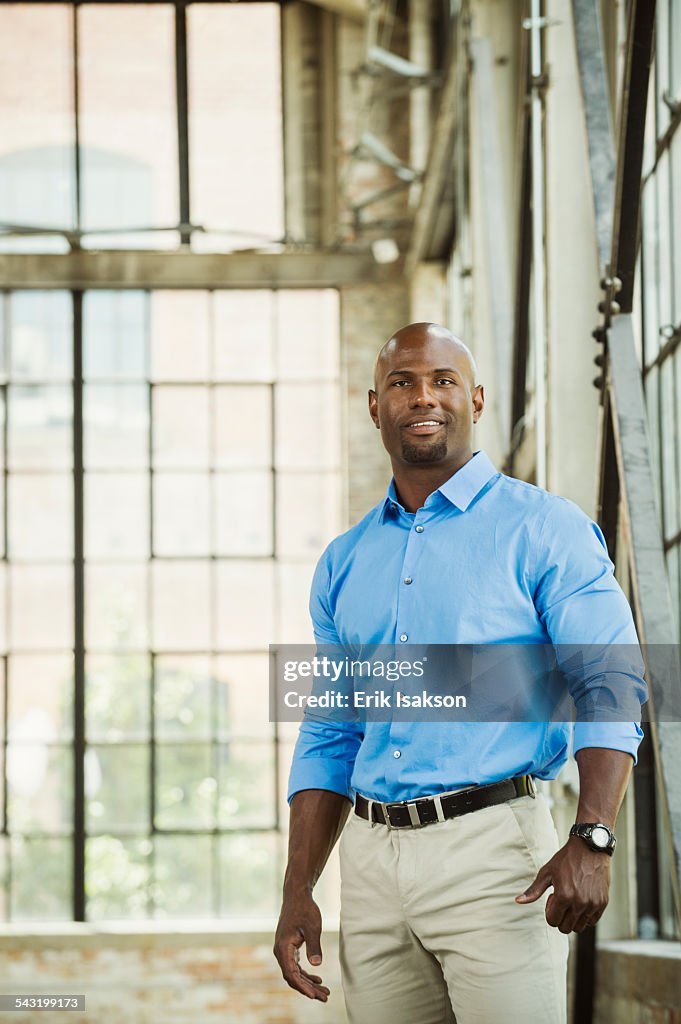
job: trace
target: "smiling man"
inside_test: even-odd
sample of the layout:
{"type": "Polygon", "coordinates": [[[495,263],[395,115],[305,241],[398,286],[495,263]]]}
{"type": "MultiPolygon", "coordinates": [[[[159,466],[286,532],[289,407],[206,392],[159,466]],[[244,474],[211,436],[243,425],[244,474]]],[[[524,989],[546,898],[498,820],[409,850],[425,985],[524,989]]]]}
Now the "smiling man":
{"type": "MultiPolygon", "coordinates": [[[[607,905],[615,823],[642,734],[637,722],[578,722],[573,730],[581,793],[575,825],[561,846],[545,800],[536,796],[534,778],[554,779],[567,758],[571,727],[564,722],[330,721],[309,716],[301,726],[290,775],[291,839],[275,953],[287,983],[311,999],[327,1000],[329,991],[320,978],[298,962],[303,944],[311,967],[321,965],[321,916],[312,891],[341,831],[341,961],[346,1004],[351,1024],[517,1024],[561,1024],[565,1021],[567,934],[595,924],[607,905]]],[[[473,429],[484,409],[484,393],[469,349],[444,327],[414,323],[397,332],[379,352],[368,410],[392,462],[393,478],[384,499],[361,522],[330,544],[319,561],[309,602],[317,643],[334,645],[391,644],[469,644],[637,645],[634,624],[597,526],[570,502],[498,472],[483,451],[473,452],[473,429]]],[[[601,683],[612,666],[592,664],[578,683],[582,696],[601,683]]],[[[636,657],[623,678],[637,702],[645,698],[640,662],[636,657]]]]}

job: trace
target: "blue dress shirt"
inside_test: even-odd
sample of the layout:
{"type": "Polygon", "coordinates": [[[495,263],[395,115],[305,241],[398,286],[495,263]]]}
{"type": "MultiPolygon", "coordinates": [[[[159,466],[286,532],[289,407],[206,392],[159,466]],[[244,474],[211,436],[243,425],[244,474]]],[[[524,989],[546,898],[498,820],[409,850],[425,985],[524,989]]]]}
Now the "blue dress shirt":
{"type": "MultiPolygon", "coordinates": [[[[355,526],[328,545],[317,566],[311,589],[310,607],[316,642],[327,645],[399,644],[638,644],[630,608],[616,580],[601,531],[573,502],[499,473],[484,452],[479,452],[411,514],[398,501],[393,480],[384,499],[355,526]]],[[[584,747],[607,747],[635,755],[643,733],[636,722],[409,722],[399,721],[333,722],[308,712],[300,727],[289,779],[289,797],[306,788],[328,789],[351,797],[355,790],[376,801],[398,801],[527,773],[542,779],[554,779],[567,758],[573,728],[575,752],[584,747]]],[[[633,683],[640,701],[645,701],[645,684],[639,675],[633,683]]]]}

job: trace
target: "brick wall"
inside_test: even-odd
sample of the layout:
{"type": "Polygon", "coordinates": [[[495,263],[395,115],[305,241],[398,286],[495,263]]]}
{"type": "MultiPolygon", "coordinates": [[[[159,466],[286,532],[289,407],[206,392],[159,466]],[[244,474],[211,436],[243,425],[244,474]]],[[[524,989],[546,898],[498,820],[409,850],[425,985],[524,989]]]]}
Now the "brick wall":
{"type": "Polygon", "coordinates": [[[12,1024],[63,1024],[66,1020],[81,1024],[269,1024],[346,1024],[338,963],[337,934],[325,930],[323,943],[325,962],[321,974],[332,993],[328,1003],[313,1002],[287,988],[272,955],[272,931],[248,932],[205,931],[192,933],[179,921],[171,933],[148,931],[106,931],[75,925],[56,932],[14,933],[7,929],[0,937],[0,993],[86,994],[86,1013],[21,1011],[11,1013],[12,1024]]]}

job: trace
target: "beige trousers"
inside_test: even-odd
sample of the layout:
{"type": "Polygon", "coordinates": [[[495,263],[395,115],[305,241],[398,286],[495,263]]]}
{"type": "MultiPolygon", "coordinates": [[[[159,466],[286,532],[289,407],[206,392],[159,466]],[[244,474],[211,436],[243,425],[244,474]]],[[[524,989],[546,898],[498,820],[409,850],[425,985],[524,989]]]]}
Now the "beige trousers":
{"type": "Polygon", "coordinates": [[[548,925],[544,915],[547,893],[535,903],[522,906],[513,901],[533,880],[537,870],[558,849],[558,839],[547,803],[542,796],[522,797],[421,829],[389,830],[381,824],[370,825],[352,812],[341,838],[341,918],[340,953],[346,1007],[352,1024],[565,1024],[568,937],[548,925]]]}

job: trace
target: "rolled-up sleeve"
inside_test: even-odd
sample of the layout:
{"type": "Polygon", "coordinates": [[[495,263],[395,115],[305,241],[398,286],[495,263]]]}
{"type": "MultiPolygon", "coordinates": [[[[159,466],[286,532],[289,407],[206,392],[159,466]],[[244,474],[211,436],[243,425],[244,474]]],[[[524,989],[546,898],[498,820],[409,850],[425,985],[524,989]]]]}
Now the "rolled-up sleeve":
{"type": "Polygon", "coordinates": [[[534,605],[561,662],[561,651],[570,667],[566,672],[577,712],[573,738],[573,752],[588,747],[601,747],[625,751],[636,761],[638,747],[643,737],[640,721],[640,708],[647,698],[647,687],[643,677],[644,665],[630,607],[616,579],[602,532],[576,505],[566,499],[554,498],[539,530],[536,552],[534,605]]]}
{"type": "MultiPolygon", "coordinates": [[[[290,768],[287,799],[289,803],[296,793],[305,789],[324,789],[339,793],[352,799],[351,779],[357,754],[363,738],[363,728],[356,722],[332,722],[327,718],[316,720],[314,714],[306,711],[305,718],[301,725],[290,768]]],[[[310,596],[310,613],[312,618],[315,639],[318,644],[340,647],[341,643],[336,631],[329,602],[330,558],[330,548],[326,548],[317,566],[313,579],[310,596]]]]}

